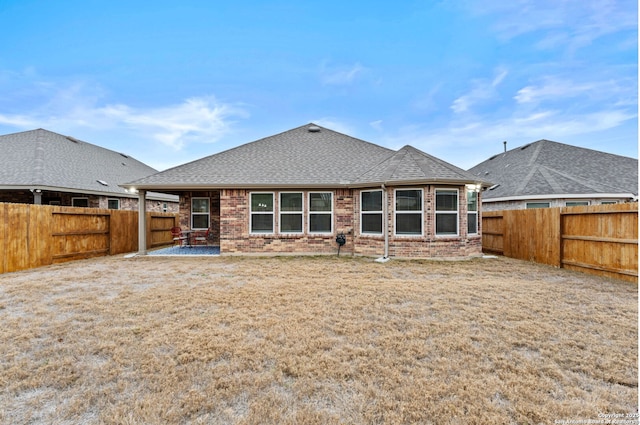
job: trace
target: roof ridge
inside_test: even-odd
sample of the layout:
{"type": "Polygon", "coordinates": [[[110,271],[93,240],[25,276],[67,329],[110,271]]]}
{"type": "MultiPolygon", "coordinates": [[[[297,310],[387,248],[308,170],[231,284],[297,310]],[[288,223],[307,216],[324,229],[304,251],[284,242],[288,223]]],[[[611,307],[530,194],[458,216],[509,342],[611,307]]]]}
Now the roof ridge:
{"type": "Polygon", "coordinates": [[[34,157],[33,166],[33,184],[44,184],[44,176],[45,162],[44,158],[45,154],[45,136],[44,132],[47,130],[42,129],[38,129],[36,137],[34,157]]]}

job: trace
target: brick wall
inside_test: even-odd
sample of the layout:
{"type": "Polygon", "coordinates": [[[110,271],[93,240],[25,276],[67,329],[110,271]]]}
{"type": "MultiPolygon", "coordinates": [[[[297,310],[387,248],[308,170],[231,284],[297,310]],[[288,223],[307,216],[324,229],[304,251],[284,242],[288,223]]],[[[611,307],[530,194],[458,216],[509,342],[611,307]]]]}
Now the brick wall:
{"type": "MultiPolygon", "coordinates": [[[[250,217],[249,190],[221,190],[219,196],[220,247],[222,254],[260,253],[336,254],[338,248],[335,238],[338,233],[345,232],[347,244],[341,248],[341,253],[369,256],[382,256],[384,252],[384,237],[379,235],[360,235],[360,191],[348,189],[328,190],[334,194],[334,232],[330,235],[319,235],[309,234],[306,229],[308,214],[308,191],[303,191],[305,227],[304,233],[300,235],[279,234],[278,211],[279,190],[274,190],[274,210],[275,234],[250,234],[249,227],[250,217]]],[[[424,203],[423,220],[424,236],[418,237],[395,236],[393,232],[394,206],[393,188],[388,188],[388,207],[391,232],[389,238],[389,255],[395,257],[423,258],[442,257],[463,257],[481,254],[481,236],[475,235],[467,236],[467,212],[466,191],[464,186],[455,186],[459,191],[459,237],[435,237],[435,185],[417,187],[423,189],[424,203]]],[[[186,195],[181,202],[181,210],[182,220],[188,220],[191,195],[186,195]],[[182,214],[184,208],[187,215],[182,214]]]]}

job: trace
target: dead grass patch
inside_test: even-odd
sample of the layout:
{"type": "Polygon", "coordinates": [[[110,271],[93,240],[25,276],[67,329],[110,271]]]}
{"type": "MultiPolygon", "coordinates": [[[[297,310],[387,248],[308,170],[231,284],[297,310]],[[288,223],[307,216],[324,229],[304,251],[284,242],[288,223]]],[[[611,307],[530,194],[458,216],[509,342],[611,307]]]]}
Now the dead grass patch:
{"type": "Polygon", "coordinates": [[[597,419],[600,413],[638,412],[638,335],[637,286],[503,258],[459,262],[399,261],[377,264],[368,259],[324,257],[242,258],[132,258],[111,257],[64,264],[0,276],[0,422],[16,424],[150,424],[173,423],[196,424],[344,424],[423,423],[427,424],[552,423],[557,419],[597,419]]]}

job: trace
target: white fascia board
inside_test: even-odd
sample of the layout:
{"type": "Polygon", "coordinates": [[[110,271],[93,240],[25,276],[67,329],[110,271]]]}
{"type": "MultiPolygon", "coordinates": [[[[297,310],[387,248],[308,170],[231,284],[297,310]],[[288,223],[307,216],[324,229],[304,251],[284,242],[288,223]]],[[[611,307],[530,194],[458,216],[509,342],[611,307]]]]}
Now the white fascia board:
{"type": "Polygon", "coordinates": [[[525,195],[494,198],[490,198],[482,197],[482,202],[484,203],[527,200],[540,200],[563,199],[594,199],[592,198],[601,199],[636,199],[635,195],[631,193],[587,193],[583,194],[560,194],[538,195],[525,195]]]}

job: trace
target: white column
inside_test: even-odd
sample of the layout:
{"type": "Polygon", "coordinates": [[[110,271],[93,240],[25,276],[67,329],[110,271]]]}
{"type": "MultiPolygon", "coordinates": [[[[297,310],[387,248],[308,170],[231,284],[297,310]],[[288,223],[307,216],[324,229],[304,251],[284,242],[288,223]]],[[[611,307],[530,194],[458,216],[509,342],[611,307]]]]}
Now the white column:
{"type": "Polygon", "coordinates": [[[138,210],[139,214],[139,233],[138,238],[139,244],[138,255],[146,255],[147,251],[146,242],[147,239],[146,236],[146,190],[139,190],[139,206],[138,210]]]}

